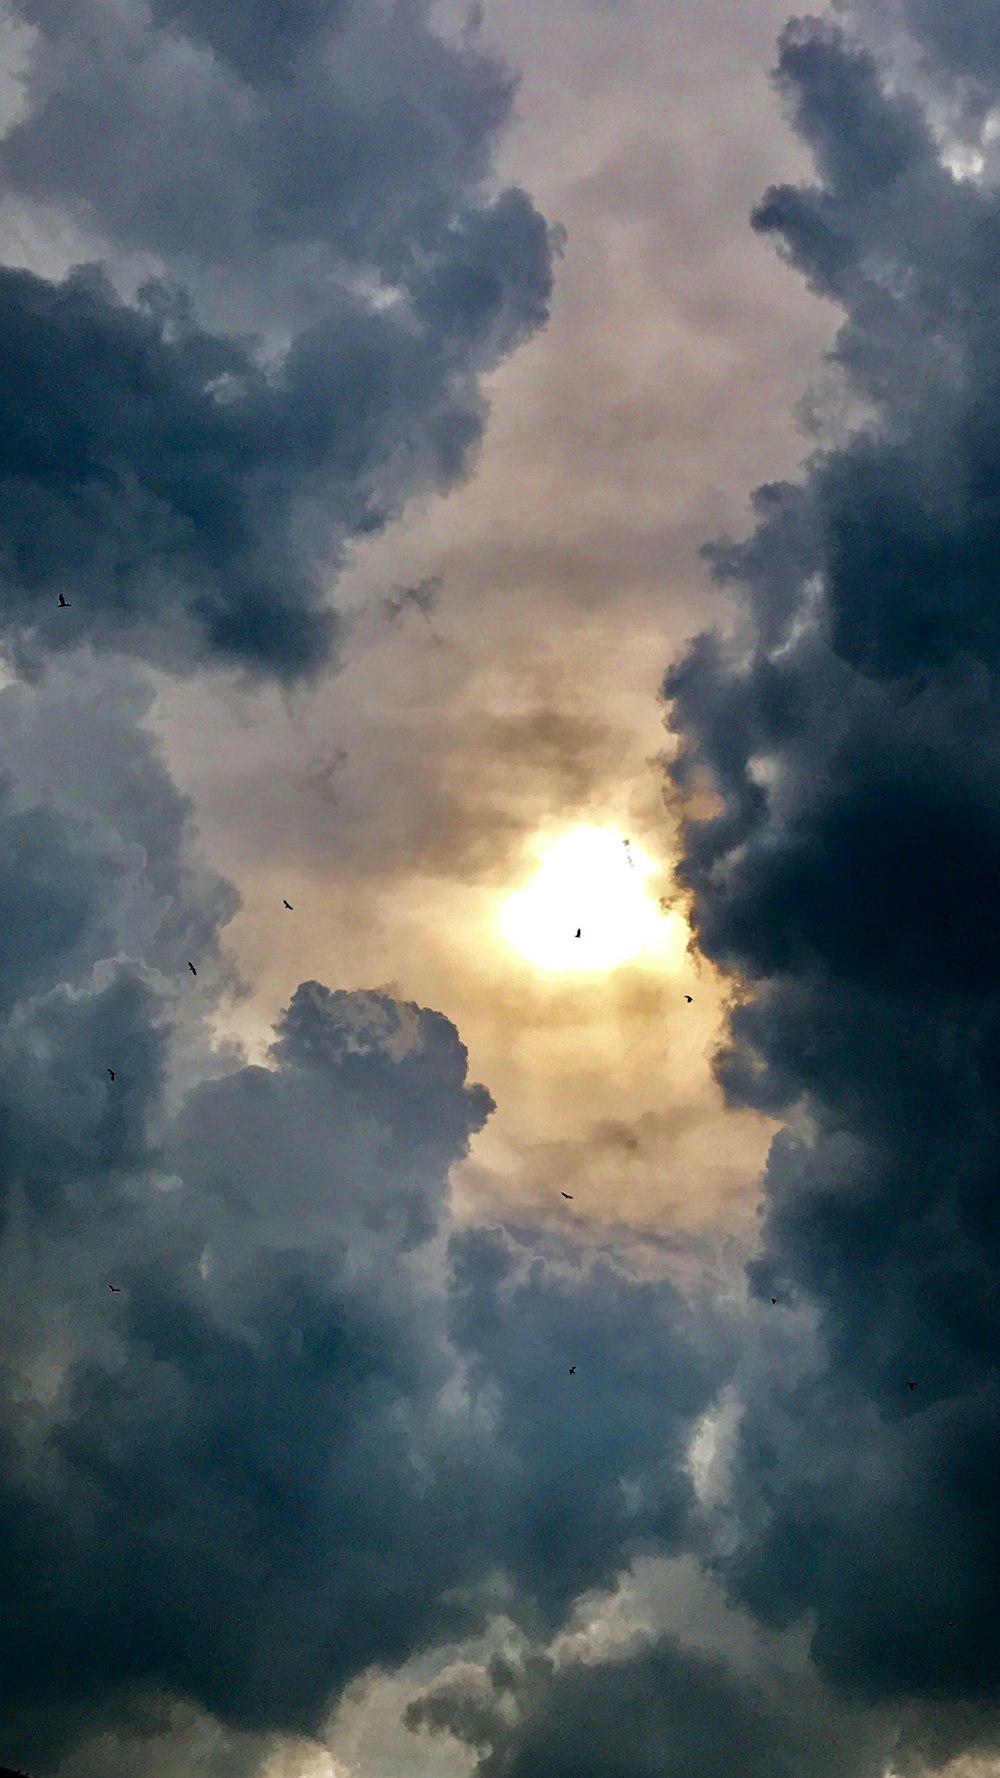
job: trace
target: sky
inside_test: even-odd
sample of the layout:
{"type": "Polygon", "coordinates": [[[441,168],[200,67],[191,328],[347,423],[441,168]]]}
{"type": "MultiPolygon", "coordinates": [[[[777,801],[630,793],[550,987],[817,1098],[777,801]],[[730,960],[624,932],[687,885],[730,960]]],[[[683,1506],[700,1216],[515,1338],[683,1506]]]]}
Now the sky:
{"type": "Polygon", "coordinates": [[[991,1778],[1000,1768],[997,1487],[1000,1482],[1000,956],[995,909],[1000,865],[1000,29],[986,0],[846,0],[805,18],[770,0],[483,0],[5,0],[0,17],[0,1150],[0,1759],[39,1778],[458,1778],[991,1778]]]}

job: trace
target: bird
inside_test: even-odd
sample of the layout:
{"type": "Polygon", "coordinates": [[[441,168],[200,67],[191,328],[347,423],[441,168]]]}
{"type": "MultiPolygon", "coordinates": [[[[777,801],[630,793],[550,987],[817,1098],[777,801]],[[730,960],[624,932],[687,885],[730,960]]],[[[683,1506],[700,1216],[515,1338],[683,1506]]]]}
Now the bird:
{"type": "Polygon", "coordinates": [[[109,1283],[108,1287],[110,1291],[116,1293],[120,1293],[120,1288],[122,1287],[117,1287],[109,1283]]]}
{"type": "Polygon", "coordinates": [[[561,1194],[565,1199],[572,1201],[573,1195],[562,1191],[561,1194]]]}
{"type": "Polygon", "coordinates": [[[58,599],[59,607],[67,609],[72,608],[65,599],[64,595],[60,592],[58,599]]]}
{"type": "Polygon", "coordinates": [[[288,899],[283,899],[283,904],[284,908],[290,911],[294,911],[291,904],[286,900],[288,899]]]}
{"type": "Polygon", "coordinates": [[[108,1066],[107,1071],[109,1075],[112,1082],[114,1082],[116,1078],[115,1071],[108,1066]]]}
{"type": "Polygon", "coordinates": [[[906,1385],[909,1391],[914,1391],[915,1387],[915,1383],[911,1380],[907,1380],[907,1384],[906,1385]]]}
{"type": "Polygon", "coordinates": [[[693,1003],[693,997],[689,995],[685,995],[685,999],[688,1004],[693,1003]]]}
{"type": "Polygon", "coordinates": [[[195,967],[192,962],[188,961],[188,967],[191,972],[193,976],[197,976],[197,971],[195,967]]]}
{"type": "Polygon", "coordinates": [[[776,1305],[777,1301],[778,1300],[772,1297],[771,1300],[772,1305],[776,1305]]]}
{"type": "Polygon", "coordinates": [[[577,928],[575,935],[577,939],[581,938],[582,934],[582,929],[577,928]]]}
{"type": "Polygon", "coordinates": [[[576,1365],[569,1367],[569,1375],[575,1374],[576,1370],[576,1365]]]}

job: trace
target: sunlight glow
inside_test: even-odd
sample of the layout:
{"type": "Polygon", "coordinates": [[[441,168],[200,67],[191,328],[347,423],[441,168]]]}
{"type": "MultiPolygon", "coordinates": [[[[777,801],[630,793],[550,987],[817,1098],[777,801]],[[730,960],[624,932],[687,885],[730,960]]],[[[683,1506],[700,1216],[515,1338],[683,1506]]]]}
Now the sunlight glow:
{"type": "Polygon", "coordinates": [[[647,954],[680,962],[687,940],[687,927],[680,914],[663,913],[646,886],[657,867],[620,833],[593,826],[581,826],[539,844],[539,868],[531,881],[505,899],[500,910],[500,928],[507,941],[534,965],[550,971],[604,971],[647,954]]]}

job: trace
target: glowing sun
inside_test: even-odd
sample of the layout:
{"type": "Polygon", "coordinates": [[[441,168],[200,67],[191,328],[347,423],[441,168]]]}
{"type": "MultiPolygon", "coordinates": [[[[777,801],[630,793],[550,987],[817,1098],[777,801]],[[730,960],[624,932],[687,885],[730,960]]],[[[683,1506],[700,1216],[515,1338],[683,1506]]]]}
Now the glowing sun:
{"type": "Polygon", "coordinates": [[[503,901],[498,919],[505,939],[533,964],[551,971],[603,971],[638,957],[644,952],[683,951],[687,936],[686,924],[678,914],[663,914],[646,885],[656,866],[619,833],[592,826],[579,826],[539,846],[539,866],[532,880],[503,901]]]}

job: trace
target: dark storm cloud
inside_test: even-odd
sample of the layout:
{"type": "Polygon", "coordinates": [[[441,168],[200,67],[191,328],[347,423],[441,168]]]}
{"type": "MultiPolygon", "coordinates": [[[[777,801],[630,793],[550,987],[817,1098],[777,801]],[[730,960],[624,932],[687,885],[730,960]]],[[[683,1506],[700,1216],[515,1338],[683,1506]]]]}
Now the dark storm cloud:
{"type": "Polygon", "coordinates": [[[1000,20],[994,7],[981,0],[954,0],[954,4],[942,5],[940,0],[894,0],[890,7],[867,0],[835,0],[835,9],[862,22],[867,34],[881,40],[888,32],[895,48],[903,37],[916,52],[916,69],[931,85],[931,90],[948,100],[949,123],[974,141],[996,97],[996,72],[1000,64],[1000,20]]]}
{"type": "MultiPolygon", "coordinates": [[[[324,572],[340,564],[346,539],[383,527],[418,487],[447,488],[464,472],[481,434],[484,410],[471,375],[470,356],[495,336],[506,351],[517,326],[505,312],[522,304],[492,271],[483,275],[489,290],[475,316],[456,312],[451,337],[348,299],[296,337],[279,371],[265,376],[242,345],[199,330],[184,300],[146,286],[135,306],[120,302],[100,274],[77,270],[60,285],[10,269],[0,273],[0,335],[6,343],[2,404],[0,568],[6,588],[5,634],[30,662],[40,653],[88,643],[171,663],[197,656],[291,679],[320,666],[331,653],[334,619],[323,606],[324,572]],[[71,611],[56,608],[58,592],[68,595],[71,611]]],[[[520,197],[501,225],[534,240],[535,269],[548,281],[544,228],[520,197]]]]}
{"type": "Polygon", "coordinates": [[[22,666],[81,641],[171,664],[203,658],[290,680],[316,671],[335,651],[335,617],[324,601],[349,541],[382,529],[416,492],[448,489],[468,471],[487,412],[475,381],[546,320],[552,273],[548,230],[525,194],[513,188],[490,200],[482,188],[496,131],[510,113],[511,82],[483,55],[439,41],[418,4],[388,9],[256,7],[262,16],[191,4],[132,11],[24,5],[36,31],[26,76],[27,114],[0,143],[0,164],[13,191],[73,213],[100,247],[144,249],[161,270],[126,302],[98,268],[78,268],[60,283],[10,268],[0,272],[0,331],[5,367],[0,427],[0,557],[6,636],[22,666]],[[310,271],[277,274],[287,252],[310,271]]]}
{"type": "MultiPolygon", "coordinates": [[[[176,788],[143,723],[153,701],[152,689],[129,664],[116,668],[79,653],[66,663],[50,662],[41,686],[12,682],[0,690],[0,753],[10,774],[13,802],[37,827],[45,821],[62,846],[72,844],[72,836],[86,834],[93,864],[81,873],[72,869],[52,892],[63,898],[63,919],[79,897],[93,892],[108,951],[138,959],[172,979],[188,957],[217,958],[220,929],[238,912],[241,897],[212,870],[193,843],[192,807],[176,788]]],[[[18,836],[11,882],[3,903],[10,909],[19,894],[29,898],[40,918],[45,900],[23,869],[22,838],[18,836]]],[[[53,960],[49,938],[42,933],[30,943],[49,981],[74,972],[65,959],[53,960]]],[[[92,936],[89,949],[79,954],[87,966],[97,952],[92,936]]],[[[19,968],[31,968],[30,951],[19,955],[19,968]]]]}
{"type": "Polygon", "coordinates": [[[693,1497],[684,1462],[691,1428],[722,1380],[727,1341],[716,1329],[703,1346],[693,1317],[673,1283],[641,1283],[608,1253],[542,1252],[536,1239],[521,1241],[501,1230],[476,1229],[452,1239],[454,1281],[449,1324],[454,1341],[469,1359],[471,1386],[495,1392],[498,1419],[491,1461],[491,1543],[494,1561],[517,1581],[531,1625],[553,1632],[573,1597],[586,1586],[610,1582],[630,1550],[653,1538],[666,1550],[678,1543],[693,1497]]]}
{"type": "Polygon", "coordinates": [[[17,0],[17,10],[39,30],[25,74],[28,115],[11,130],[0,153],[0,165],[12,186],[30,198],[67,208],[115,241],[176,259],[233,268],[267,253],[298,251],[312,265],[315,282],[347,261],[393,281],[404,280],[420,258],[440,252],[457,216],[480,200],[497,135],[509,120],[516,83],[510,73],[468,39],[446,44],[429,25],[427,0],[360,4],[355,0],[257,0],[234,9],[212,0],[154,0],[149,9],[129,4],[111,10],[94,0],[67,9],[44,0],[17,0]]]}
{"type": "MultiPolygon", "coordinates": [[[[844,446],[816,451],[800,484],[760,489],[753,537],[709,551],[718,575],[743,600],[747,624],[732,641],[703,636],[665,682],[684,747],[673,775],[680,791],[709,775],[722,802],[711,818],[687,822],[681,878],[693,889],[699,938],[708,955],[749,983],[718,1066],[731,1100],[795,1120],[773,1145],[765,1179],[761,1252],[750,1268],[754,1291],[817,1310],[824,1363],[810,1380],[747,1374],[732,1477],[738,1541],[719,1561],[737,1595],[774,1623],[814,1613],[814,1655],[827,1675],[869,1697],[911,1702],[940,1728],[938,1754],[970,1745],[1000,1696],[992,1613],[1000,1579],[1000,1539],[992,1505],[1000,1479],[1000,1321],[994,1284],[1000,1252],[1000,969],[995,896],[1000,874],[1000,698],[996,585],[1000,564],[1000,357],[996,273],[1000,248],[1000,205],[993,189],[960,184],[943,168],[919,107],[889,86],[870,57],[825,24],[798,20],[782,36],[779,80],[799,132],[816,156],[818,184],[769,191],[754,217],[814,286],[846,311],[834,358],[872,416],[844,446]]],[[[1000,69],[987,61],[979,69],[996,95],[1000,69]]]]}
{"type": "Polygon", "coordinates": [[[820,1735],[814,1718],[791,1693],[780,1701],[715,1660],[662,1637],[613,1660],[555,1662],[548,1656],[496,1657],[486,1670],[446,1677],[407,1708],[408,1726],[452,1734],[478,1751],[477,1778],[583,1778],[673,1778],[696,1771],[708,1778],[727,1778],[734,1770],[774,1778],[832,1778],[848,1769],[859,1778],[883,1773],[887,1749],[883,1738],[850,1725],[825,1722],[820,1735]]]}
{"type": "Polygon", "coordinates": [[[374,1660],[399,1660],[424,1639],[444,1635],[454,1616],[439,1595],[464,1576],[475,1542],[459,1475],[476,1467],[436,1396],[453,1371],[432,1292],[407,1270],[406,1253],[434,1229],[450,1162],[490,1107],[486,1094],[464,1088],[465,1055],[446,1020],[375,996],[333,995],[313,984],[299,990],[278,1034],[275,1072],[249,1068],[198,1089],[153,1153],[123,1146],[128,1101],[156,1091],[152,1022],[134,1029],[135,1007],[34,1005],[21,1022],[43,1061],[26,1069],[16,1047],[0,1056],[19,1121],[5,1130],[4,1164],[20,1205],[5,1247],[6,1297],[25,1306],[24,1258],[44,1237],[48,1259],[30,1283],[35,1318],[9,1353],[4,1403],[4,1527],[0,1572],[13,1653],[4,1670],[3,1718],[22,1724],[26,1759],[49,1761],[87,1725],[87,1716],[130,1687],[186,1695],[241,1728],[315,1727],[338,1685],[374,1660]],[[21,1377],[38,1372],[53,1322],[70,1348],[55,1400],[32,1410],[21,1377]],[[103,1047],[120,1054],[121,1099],[103,1081],[103,1047]],[[40,1465],[31,1439],[38,1414],[48,1426],[40,1465]],[[105,1293],[110,1257],[119,1297],[105,1293]]]}
{"type": "Polygon", "coordinates": [[[181,1700],[219,1722],[219,1769],[250,1769],[270,1731],[315,1730],[347,1681],[478,1628],[495,1607],[498,1575],[512,1616],[532,1633],[551,1633],[581,1588],[613,1580],[625,1550],[651,1540],[677,1546],[692,1497],[683,1462],[692,1422],[721,1384],[725,1341],[703,1340],[673,1285],[640,1283],[610,1257],[551,1248],[498,1231],[451,1232],[447,1174],[493,1106],[486,1089],[466,1084],[467,1052],[443,1015],[389,997],[302,984],[280,1021],[267,1068],[215,1061],[195,1087],[167,1093],[193,1017],[168,970],[170,948],[200,926],[210,950],[234,899],[198,862],[188,814],[140,726],[147,694],[122,667],[117,680],[92,666],[0,692],[0,728],[19,776],[0,822],[0,854],[19,860],[10,870],[0,1062],[0,1347],[0,1588],[8,1637],[0,1709],[13,1754],[40,1771],[67,1757],[94,1762],[102,1734],[133,1751],[145,1738],[164,1772],[189,1730],[163,1741],[161,1700],[181,1700]]]}
{"type": "MultiPolygon", "coordinates": [[[[447,1338],[442,1278],[416,1251],[441,1220],[448,1165],[490,1108],[483,1089],[465,1087],[465,1054],[447,1020],[377,995],[341,994],[304,984],[279,1028],[272,1071],[248,1068],[196,1090],[153,1160],[177,1182],[167,1194],[107,1169],[83,1216],[52,1209],[65,1166],[79,1195],[93,1138],[84,1129],[73,1152],[39,1154],[21,1222],[44,1227],[52,1264],[40,1296],[50,1312],[75,1310],[73,1357],[53,1405],[40,1466],[13,1374],[3,1412],[7,1443],[2,1580],[14,1653],[5,1668],[4,1715],[21,1724],[26,1758],[49,1760],[87,1726],[85,1712],[132,1688],[184,1695],[241,1730],[314,1729],[346,1680],[479,1624],[491,1603],[486,1579],[499,1571],[514,1584],[517,1617],[552,1629],[580,1587],[614,1575],[623,1540],[675,1536],[689,1495],[679,1472],[689,1420],[717,1386],[718,1372],[698,1359],[672,1289],[634,1286],[609,1265],[546,1264],[501,1236],[455,1237],[455,1305],[447,1338]],[[115,1244],[114,1336],[95,1337],[81,1282],[90,1267],[101,1290],[100,1240],[115,1244]],[[469,1405],[447,1401],[463,1346],[470,1352],[469,1405]],[[26,1573],[45,1575],[42,1589],[17,1587],[26,1573]],[[60,1301],[59,1280],[72,1280],[72,1302],[60,1301]],[[636,1485],[631,1506],[623,1498],[621,1477],[636,1485]],[[581,1380],[587,1408],[569,1393],[581,1380]]],[[[34,1096],[27,1115],[53,1116],[34,1096]]]]}

